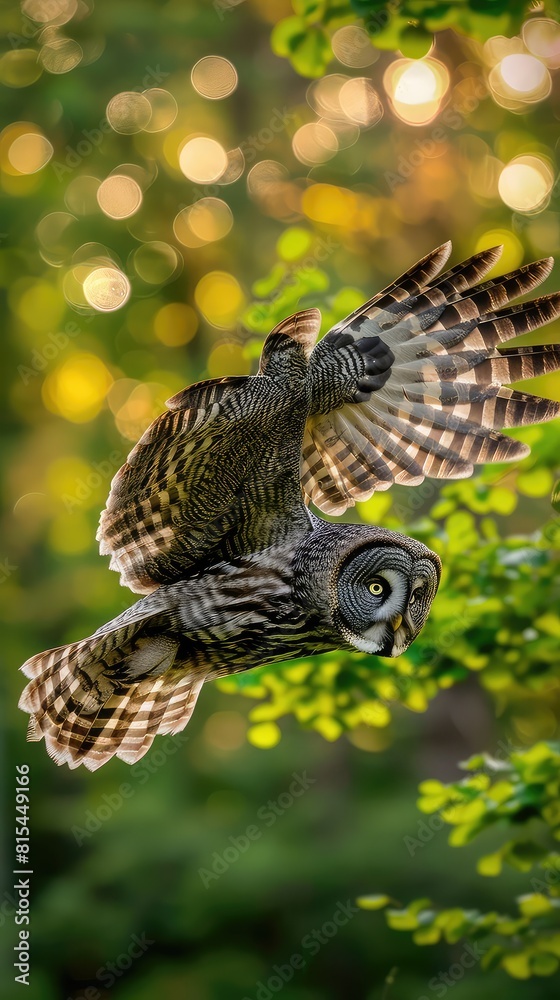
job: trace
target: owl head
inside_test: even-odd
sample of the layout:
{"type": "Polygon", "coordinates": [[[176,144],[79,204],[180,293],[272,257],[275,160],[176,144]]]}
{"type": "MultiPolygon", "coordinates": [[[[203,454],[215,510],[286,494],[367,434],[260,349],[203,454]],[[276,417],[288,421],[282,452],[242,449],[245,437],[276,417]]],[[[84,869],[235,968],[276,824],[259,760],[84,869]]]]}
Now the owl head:
{"type": "Polygon", "coordinates": [[[320,526],[309,536],[301,547],[294,575],[295,589],[300,600],[334,629],[344,642],[361,651],[386,657],[395,657],[404,652],[419,633],[426,621],[439,584],[441,569],[439,557],[420,542],[381,528],[344,524],[327,524],[319,522],[320,526]]]}

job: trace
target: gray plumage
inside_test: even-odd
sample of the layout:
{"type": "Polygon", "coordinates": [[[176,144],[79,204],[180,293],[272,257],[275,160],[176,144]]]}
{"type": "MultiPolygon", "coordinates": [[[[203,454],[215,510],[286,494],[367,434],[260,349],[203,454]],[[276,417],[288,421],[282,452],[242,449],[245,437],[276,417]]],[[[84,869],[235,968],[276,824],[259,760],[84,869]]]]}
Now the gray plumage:
{"type": "Polygon", "coordinates": [[[471,289],[496,262],[498,250],[486,250],[437,278],[451,248],[445,244],[315,343],[320,323],[319,310],[309,309],[285,320],[266,339],[257,376],[220,379],[187,388],[168,402],[169,410],[150,425],[113,481],[98,533],[101,548],[129,588],[147,596],[89,638],[33,657],[22,669],[30,679],[19,705],[31,715],[29,737],[44,740],[56,761],[95,769],[115,754],[130,763],[144,755],[156,733],[177,732],[187,724],[203,681],[263,664],[345,647],[392,657],[404,651],[424,624],[439,583],[439,559],[422,544],[379,528],[323,522],[309,511],[304,500],[335,514],[395,482],[414,485],[425,477],[456,478],[472,474],[473,463],[523,458],[528,448],[497,430],[555,417],[560,405],[502,386],[560,367],[559,346],[496,349],[502,342],[550,321],[560,313],[560,294],[511,307],[508,302],[533,288],[550,272],[551,261],[539,262],[471,289]]]}

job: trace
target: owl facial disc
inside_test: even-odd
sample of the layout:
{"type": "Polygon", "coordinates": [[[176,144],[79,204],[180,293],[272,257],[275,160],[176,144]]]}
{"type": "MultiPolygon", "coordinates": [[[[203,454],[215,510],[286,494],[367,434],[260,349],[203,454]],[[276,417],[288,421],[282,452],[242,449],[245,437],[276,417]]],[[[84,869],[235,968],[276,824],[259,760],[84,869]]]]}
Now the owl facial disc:
{"type": "Polygon", "coordinates": [[[424,625],[438,586],[438,573],[434,556],[427,550],[418,556],[398,546],[370,546],[351,555],[341,567],[336,583],[336,592],[333,610],[333,621],[345,640],[360,651],[386,657],[396,657],[405,651],[424,625]]]}

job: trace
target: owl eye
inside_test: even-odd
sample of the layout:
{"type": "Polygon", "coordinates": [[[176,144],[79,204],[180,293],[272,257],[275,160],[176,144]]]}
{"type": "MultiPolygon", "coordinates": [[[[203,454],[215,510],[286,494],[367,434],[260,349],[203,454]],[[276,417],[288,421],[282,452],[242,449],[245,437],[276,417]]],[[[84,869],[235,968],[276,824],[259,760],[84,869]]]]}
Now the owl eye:
{"type": "Polygon", "coordinates": [[[369,591],[375,596],[380,596],[384,593],[384,589],[383,583],[378,580],[373,580],[368,586],[369,591]]]}

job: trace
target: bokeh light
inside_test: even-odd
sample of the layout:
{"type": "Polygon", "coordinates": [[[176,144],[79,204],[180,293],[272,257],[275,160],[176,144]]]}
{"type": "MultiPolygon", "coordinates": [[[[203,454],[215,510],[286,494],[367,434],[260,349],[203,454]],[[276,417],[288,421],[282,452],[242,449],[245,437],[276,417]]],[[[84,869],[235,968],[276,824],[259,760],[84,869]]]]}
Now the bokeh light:
{"type": "Polygon", "coordinates": [[[233,226],[233,214],[230,208],[223,200],[215,198],[202,198],[193,205],[181,210],[175,218],[173,227],[176,238],[186,247],[195,248],[221,239],[227,235],[233,226]]]}
{"type": "Polygon", "coordinates": [[[549,71],[545,64],[533,55],[522,52],[511,52],[503,57],[491,70],[488,77],[488,82],[494,99],[497,103],[511,111],[517,111],[522,112],[526,110],[526,105],[544,100],[551,91],[552,83],[549,71]]]}
{"type": "Polygon", "coordinates": [[[83,292],[86,300],[91,307],[97,311],[104,312],[114,311],[124,306],[130,296],[131,290],[130,282],[124,273],[114,267],[97,267],[88,273],[83,282],[83,292]]]}
{"type": "Polygon", "coordinates": [[[36,50],[31,48],[21,48],[5,52],[0,58],[0,84],[13,88],[20,88],[29,86],[38,80],[42,72],[42,67],[38,59],[38,54],[36,50]]]}
{"type": "Polygon", "coordinates": [[[316,123],[309,123],[300,127],[293,136],[292,143],[294,154],[300,162],[311,165],[327,162],[337,153],[339,147],[336,135],[326,124],[316,123]]]}
{"type": "Polygon", "coordinates": [[[48,214],[40,219],[35,229],[35,234],[39,247],[39,252],[42,258],[52,266],[60,266],[69,259],[75,246],[75,227],[76,219],[74,215],[68,212],[56,211],[48,214]]]}
{"type": "Polygon", "coordinates": [[[383,82],[394,112],[401,120],[411,125],[422,125],[432,120],[437,114],[449,86],[449,74],[444,64],[433,58],[428,57],[423,59],[399,59],[391,63],[385,72],[383,82]]]}
{"type": "Polygon", "coordinates": [[[192,340],[198,330],[198,318],[193,308],[186,303],[178,302],[169,302],[162,306],[157,312],[153,322],[154,332],[159,341],[166,346],[173,347],[183,346],[192,340]]]}
{"type": "Polygon", "coordinates": [[[204,740],[212,747],[227,753],[237,749],[244,744],[247,728],[247,721],[239,712],[229,711],[220,711],[214,713],[209,717],[204,726],[204,740]]]}
{"type": "Polygon", "coordinates": [[[35,0],[23,0],[21,6],[22,14],[40,24],[51,24],[62,25],[72,19],[77,12],[78,8],[78,0],[35,0]]]}
{"type": "Polygon", "coordinates": [[[331,41],[333,52],[338,61],[346,66],[354,68],[362,68],[372,65],[379,57],[379,51],[374,48],[372,41],[366,30],[355,25],[347,25],[337,30],[334,34],[331,41]]]}
{"type": "Polygon", "coordinates": [[[501,61],[500,68],[503,79],[511,88],[528,95],[541,88],[543,83],[549,75],[545,66],[539,59],[527,54],[512,54],[507,56],[501,61]]]}
{"type": "Polygon", "coordinates": [[[48,39],[42,47],[39,54],[39,59],[43,67],[51,74],[60,75],[71,71],[79,65],[83,57],[83,49],[76,40],[69,38],[56,36],[48,39]]]}
{"type": "Polygon", "coordinates": [[[352,79],[344,74],[330,74],[312,82],[307,89],[306,97],[309,104],[316,114],[330,120],[345,119],[345,113],[340,106],[340,92],[343,85],[352,79]]]}
{"type": "Polygon", "coordinates": [[[292,218],[297,210],[295,205],[299,200],[299,189],[291,182],[289,172],[285,166],[274,160],[262,160],[252,167],[247,176],[247,187],[250,195],[258,204],[261,210],[272,217],[282,219],[292,218]]]}
{"type": "Polygon", "coordinates": [[[52,412],[72,422],[80,423],[92,420],[100,411],[113,378],[106,366],[96,355],[80,351],[64,361],[46,376],[42,389],[43,399],[46,407],[52,412]]]}
{"type": "Polygon", "coordinates": [[[209,378],[219,378],[224,376],[249,374],[251,369],[251,363],[243,347],[239,342],[231,340],[224,340],[217,344],[209,353],[207,364],[207,370],[209,378]]]}
{"type": "Polygon", "coordinates": [[[349,120],[363,128],[368,128],[378,123],[383,115],[383,108],[380,98],[368,78],[354,78],[345,82],[340,90],[339,98],[341,109],[349,120]]]}
{"type": "Polygon", "coordinates": [[[97,201],[103,213],[112,219],[122,219],[129,218],[140,208],[142,201],[142,191],[137,181],[126,175],[117,173],[110,176],[103,181],[97,189],[97,201]]]}
{"type": "Polygon", "coordinates": [[[131,379],[121,379],[114,383],[108,394],[107,399],[110,408],[114,415],[116,428],[121,435],[129,441],[136,442],[146,428],[163,409],[165,398],[169,394],[167,388],[158,383],[146,382],[140,383],[131,379]]]}
{"type": "Polygon", "coordinates": [[[237,279],[231,274],[221,271],[212,271],[202,277],[195,288],[195,302],[200,311],[207,321],[218,328],[227,329],[233,325],[240,313],[245,303],[245,297],[237,279]]]}
{"type": "Polygon", "coordinates": [[[548,202],[554,181],[554,175],[549,163],[539,157],[529,155],[516,157],[505,166],[500,175],[498,183],[499,193],[504,203],[517,212],[531,213],[543,210],[548,202]]]}
{"type": "Polygon", "coordinates": [[[174,97],[169,91],[159,88],[153,88],[143,92],[143,97],[149,102],[151,110],[151,115],[148,122],[143,126],[144,130],[149,133],[154,133],[163,131],[171,126],[177,118],[178,110],[177,102],[174,97]]]}
{"type": "Polygon", "coordinates": [[[302,206],[305,213],[313,221],[332,225],[345,226],[351,225],[352,219],[355,213],[357,205],[357,199],[353,192],[333,185],[321,184],[314,184],[305,191],[302,198],[302,206]]]}
{"type": "Polygon", "coordinates": [[[54,151],[51,143],[44,135],[38,131],[27,131],[16,136],[8,147],[6,155],[9,164],[16,175],[26,175],[35,173],[43,168],[51,159],[54,151]]]}
{"type": "Polygon", "coordinates": [[[245,168],[245,158],[243,152],[239,146],[227,152],[227,165],[225,171],[219,177],[217,181],[221,186],[233,183],[241,177],[245,168]]]}
{"type": "Polygon", "coordinates": [[[547,18],[532,18],[523,24],[522,37],[526,47],[532,54],[540,59],[550,68],[555,69],[560,67],[560,25],[557,21],[547,18]]]}
{"type": "Polygon", "coordinates": [[[191,73],[191,79],[194,89],[203,97],[214,100],[226,98],[234,92],[238,83],[238,74],[233,64],[226,58],[213,55],[202,57],[194,66],[191,73]]]}
{"type": "Polygon", "coordinates": [[[212,183],[217,181],[225,171],[228,165],[228,157],[222,145],[214,139],[206,136],[198,136],[187,141],[179,151],[179,161],[180,169],[189,180],[198,183],[212,183]]]}
{"type": "Polygon", "coordinates": [[[106,113],[109,123],[114,131],[124,134],[133,134],[141,131],[149,124],[152,113],[151,103],[145,95],[133,91],[116,94],[108,103],[106,113]]]}
{"type": "Polygon", "coordinates": [[[150,285],[164,284],[174,279],[180,272],[182,265],[182,259],[176,248],[163,241],[150,241],[144,243],[135,250],[132,256],[133,265],[136,272],[143,281],[150,285]]]}

